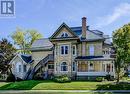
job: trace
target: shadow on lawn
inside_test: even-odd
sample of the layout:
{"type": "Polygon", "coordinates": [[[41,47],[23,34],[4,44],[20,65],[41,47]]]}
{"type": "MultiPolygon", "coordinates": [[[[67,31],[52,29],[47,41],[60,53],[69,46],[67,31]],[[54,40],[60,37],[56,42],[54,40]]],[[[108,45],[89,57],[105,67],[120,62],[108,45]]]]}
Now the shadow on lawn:
{"type": "Polygon", "coordinates": [[[108,84],[104,84],[100,85],[100,84],[97,85],[97,89],[95,90],[130,90],[130,83],[124,82],[120,82],[119,84],[113,83],[108,84]]]}
{"type": "Polygon", "coordinates": [[[26,81],[14,82],[10,82],[10,83],[0,87],[0,90],[30,90],[34,87],[40,83],[48,83],[52,81],[43,81],[29,80],[31,81],[26,81]]]}

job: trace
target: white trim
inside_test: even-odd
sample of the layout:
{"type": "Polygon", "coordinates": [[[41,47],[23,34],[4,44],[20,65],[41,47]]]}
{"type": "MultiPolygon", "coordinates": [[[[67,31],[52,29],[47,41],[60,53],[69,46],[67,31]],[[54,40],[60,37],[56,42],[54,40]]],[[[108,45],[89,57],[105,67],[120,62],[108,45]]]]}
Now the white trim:
{"type": "Polygon", "coordinates": [[[72,55],[75,56],[77,55],[77,50],[76,45],[72,45],[72,55]],[[73,54],[73,46],[75,49],[75,54],[73,54]]]}
{"type": "Polygon", "coordinates": [[[63,44],[63,45],[60,45],[60,51],[59,51],[61,56],[69,55],[69,52],[70,48],[68,47],[71,47],[67,44],[63,44]],[[65,54],[65,49],[66,45],[68,48],[68,54],[65,54]],[[63,48],[64,51],[64,54],[61,54],[61,47],[63,46],[64,50],[63,48]]]}
{"type": "Polygon", "coordinates": [[[60,72],[68,72],[68,68],[69,66],[67,62],[68,61],[62,61],[60,64],[60,72]],[[62,71],[61,68],[61,64],[64,62],[66,62],[67,66],[66,64],[67,68],[67,71],[62,71]]]}

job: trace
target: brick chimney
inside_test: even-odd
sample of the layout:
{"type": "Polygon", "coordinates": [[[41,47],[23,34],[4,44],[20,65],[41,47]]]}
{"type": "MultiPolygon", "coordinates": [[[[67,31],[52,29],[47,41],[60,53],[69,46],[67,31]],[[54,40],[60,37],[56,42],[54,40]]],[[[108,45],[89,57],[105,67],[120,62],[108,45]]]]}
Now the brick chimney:
{"type": "Polygon", "coordinates": [[[86,17],[83,17],[82,20],[82,38],[86,38],[86,28],[87,30],[86,23],[86,17]]]}

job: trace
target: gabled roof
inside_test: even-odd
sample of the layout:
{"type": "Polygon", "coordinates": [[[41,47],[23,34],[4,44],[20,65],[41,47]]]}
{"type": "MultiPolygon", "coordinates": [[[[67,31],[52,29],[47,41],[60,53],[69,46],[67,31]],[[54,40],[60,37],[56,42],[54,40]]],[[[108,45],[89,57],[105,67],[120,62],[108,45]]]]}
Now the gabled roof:
{"type": "Polygon", "coordinates": [[[16,58],[18,57],[26,63],[29,64],[33,62],[35,60],[32,60],[32,56],[30,55],[17,54],[10,62],[11,64],[15,59],[16,58]]]}
{"type": "Polygon", "coordinates": [[[53,48],[53,44],[50,42],[48,38],[42,38],[40,39],[39,39],[33,42],[35,43],[32,44],[32,48],[31,46],[30,50],[51,50],[53,48]]]}
{"type": "Polygon", "coordinates": [[[75,36],[73,37],[77,37],[78,36],[74,33],[76,32],[74,32],[70,29],[68,25],[67,25],[63,22],[61,25],[54,33],[50,38],[51,39],[53,39],[58,32],[63,28],[61,27],[66,27],[71,34],[75,36]]]}

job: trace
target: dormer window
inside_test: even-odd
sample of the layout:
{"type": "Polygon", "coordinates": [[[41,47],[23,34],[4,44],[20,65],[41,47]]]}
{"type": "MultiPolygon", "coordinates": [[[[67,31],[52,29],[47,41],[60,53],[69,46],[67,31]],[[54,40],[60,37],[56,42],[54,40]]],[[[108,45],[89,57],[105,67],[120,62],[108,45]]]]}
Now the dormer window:
{"type": "Polygon", "coordinates": [[[64,32],[61,34],[61,37],[68,37],[69,36],[68,33],[64,32]]]}

